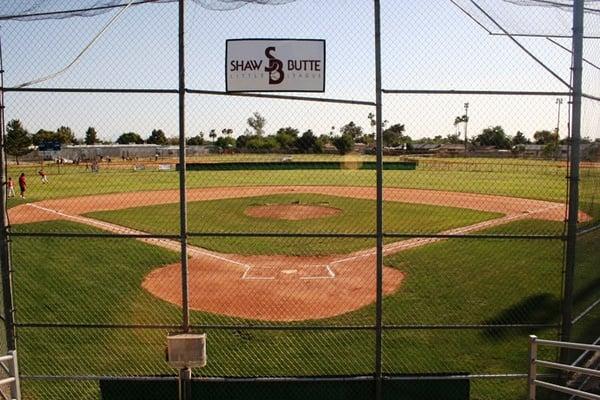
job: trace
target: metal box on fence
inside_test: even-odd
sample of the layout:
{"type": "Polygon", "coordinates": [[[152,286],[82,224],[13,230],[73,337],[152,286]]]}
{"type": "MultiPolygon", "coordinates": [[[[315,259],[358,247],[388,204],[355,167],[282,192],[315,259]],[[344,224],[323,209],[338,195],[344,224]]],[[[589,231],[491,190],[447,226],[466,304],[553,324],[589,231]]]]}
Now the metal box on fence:
{"type": "Polygon", "coordinates": [[[200,367],[204,367],[206,364],[206,334],[194,334],[189,333],[185,334],[181,334],[171,335],[167,337],[167,361],[169,365],[175,368],[200,367]]]}

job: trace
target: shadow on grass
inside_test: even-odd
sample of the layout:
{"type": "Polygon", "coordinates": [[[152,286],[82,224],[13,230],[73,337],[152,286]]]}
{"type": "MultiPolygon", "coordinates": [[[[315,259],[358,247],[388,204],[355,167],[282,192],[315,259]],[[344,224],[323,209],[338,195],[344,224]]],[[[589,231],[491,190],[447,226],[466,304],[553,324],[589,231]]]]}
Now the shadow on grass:
{"type": "MultiPolygon", "coordinates": [[[[547,293],[542,293],[527,297],[515,304],[503,310],[494,317],[490,319],[483,321],[483,324],[490,325],[533,324],[557,324],[560,322],[561,308],[561,300],[553,294],[547,293]]],[[[598,288],[600,288],[600,277],[584,285],[580,290],[575,289],[574,298],[574,310],[582,311],[598,297],[598,288]]],[[[517,335],[521,336],[525,334],[533,334],[547,328],[541,327],[537,328],[527,327],[510,329],[510,328],[492,326],[483,330],[481,334],[493,340],[500,340],[517,335]]],[[[576,313],[573,317],[577,317],[576,313]]]]}

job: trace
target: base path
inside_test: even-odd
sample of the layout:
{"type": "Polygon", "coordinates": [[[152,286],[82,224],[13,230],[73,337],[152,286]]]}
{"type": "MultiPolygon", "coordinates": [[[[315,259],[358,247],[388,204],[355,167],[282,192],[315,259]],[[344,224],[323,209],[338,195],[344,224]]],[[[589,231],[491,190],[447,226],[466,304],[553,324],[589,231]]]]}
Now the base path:
{"type": "MultiPolygon", "coordinates": [[[[234,254],[223,254],[194,246],[188,246],[190,308],[225,315],[259,320],[282,321],[294,321],[332,317],[361,308],[375,301],[376,263],[374,248],[343,255],[320,257],[264,256],[245,256],[234,254]]],[[[468,233],[517,220],[528,218],[562,221],[565,216],[565,205],[558,203],[509,197],[426,190],[385,188],[384,199],[390,201],[455,207],[502,213],[503,217],[441,232],[447,235],[468,233]]],[[[130,228],[80,216],[91,211],[112,210],[178,202],[180,193],[176,190],[150,192],[124,193],[42,201],[18,206],[8,210],[11,224],[63,219],[74,221],[116,233],[143,235],[144,233],[130,228]]],[[[375,188],[355,187],[305,186],[281,187],[263,186],[259,187],[228,187],[193,189],[188,190],[188,201],[197,201],[259,196],[289,193],[308,193],[375,200],[375,188]]],[[[181,305],[181,271],[178,263],[157,268],[145,277],[141,285],[156,297],[175,304],[181,305]]],[[[414,238],[384,245],[384,254],[391,254],[443,240],[439,238],[414,238]]],[[[391,294],[399,288],[404,275],[396,269],[384,267],[383,294],[391,294]]],[[[179,252],[180,246],[178,241],[166,239],[140,238],[144,242],[179,252]]],[[[580,219],[587,219],[586,214],[581,214],[580,219]]]]}

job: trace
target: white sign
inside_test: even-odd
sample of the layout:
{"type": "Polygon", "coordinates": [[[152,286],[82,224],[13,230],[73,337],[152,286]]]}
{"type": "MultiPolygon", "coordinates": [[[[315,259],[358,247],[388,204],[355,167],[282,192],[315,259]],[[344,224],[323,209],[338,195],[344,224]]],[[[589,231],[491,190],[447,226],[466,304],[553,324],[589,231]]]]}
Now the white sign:
{"type": "Polygon", "coordinates": [[[284,39],[231,39],[226,41],[226,92],[255,91],[325,92],[325,40],[284,39]]]}

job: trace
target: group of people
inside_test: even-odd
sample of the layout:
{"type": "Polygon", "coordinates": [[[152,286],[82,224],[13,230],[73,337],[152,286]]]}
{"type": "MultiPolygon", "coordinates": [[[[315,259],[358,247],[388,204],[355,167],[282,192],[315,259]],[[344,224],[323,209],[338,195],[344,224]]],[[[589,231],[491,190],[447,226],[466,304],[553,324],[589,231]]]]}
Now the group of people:
{"type": "MultiPolygon", "coordinates": [[[[20,198],[25,198],[25,193],[27,188],[26,177],[25,173],[21,173],[18,180],[18,183],[20,191],[20,198]]],[[[8,197],[16,197],[15,191],[14,182],[11,176],[10,178],[9,176],[7,184],[8,193],[8,197]]],[[[40,176],[42,184],[48,183],[47,175],[42,169],[38,173],[40,176]]]]}

